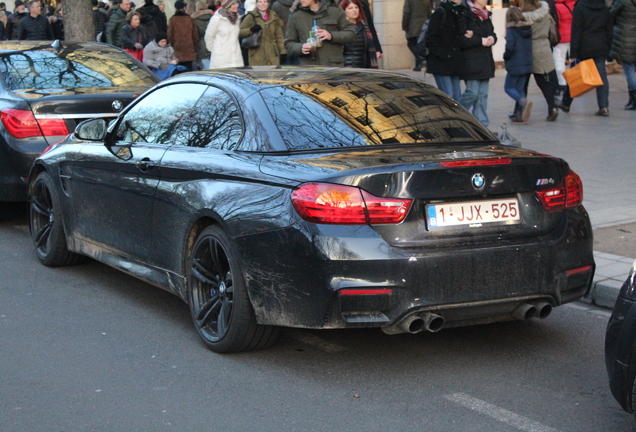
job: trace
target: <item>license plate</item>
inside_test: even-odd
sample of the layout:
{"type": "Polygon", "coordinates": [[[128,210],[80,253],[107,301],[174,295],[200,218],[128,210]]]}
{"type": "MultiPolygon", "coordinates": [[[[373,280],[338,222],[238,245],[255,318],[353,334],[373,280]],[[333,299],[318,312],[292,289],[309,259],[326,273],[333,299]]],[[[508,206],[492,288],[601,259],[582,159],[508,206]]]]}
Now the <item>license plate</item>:
{"type": "Polygon", "coordinates": [[[516,198],[483,201],[459,202],[444,204],[426,205],[428,224],[429,228],[435,228],[453,226],[462,226],[466,225],[477,228],[487,224],[497,223],[512,224],[519,223],[520,221],[518,202],[516,198]]]}

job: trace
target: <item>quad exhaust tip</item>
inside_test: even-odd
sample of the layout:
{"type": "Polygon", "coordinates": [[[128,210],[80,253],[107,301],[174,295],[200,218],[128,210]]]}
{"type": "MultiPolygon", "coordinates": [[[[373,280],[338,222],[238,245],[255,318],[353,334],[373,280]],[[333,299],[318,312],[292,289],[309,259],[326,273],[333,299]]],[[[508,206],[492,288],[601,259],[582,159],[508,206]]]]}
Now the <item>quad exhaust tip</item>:
{"type": "Polygon", "coordinates": [[[387,334],[392,334],[408,333],[415,334],[425,330],[431,332],[437,332],[442,329],[445,323],[445,319],[441,316],[428,312],[418,314],[413,314],[408,316],[398,324],[387,327],[382,327],[382,330],[387,334]]]}
{"type": "MultiPolygon", "coordinates": [[[[425,312],[417,314],[411,314],[397,324],[390,326],[381,328],[384,333],[391,335],[405,333],[415,334],[423,331],[434,332],[440,331],[445,326],[445,320],[442,316],[429,312],[425,312]]],[[[525,302],[520,304],[515,308],[511,314],[513,318],[520,320],[528,320],[534,318],[544,319],[550,315],[553,309],[552,305],[544,301],[538,301],[533,303],[525,302]]]]}
{"type": "Polygon", "coordinates": [[[519,320],[527,320],[536,317],[542,319],[547,318],[550,314],[552,310],[552,305],[546,302],[538,302],[534,303],[522,303],[515,308],[511,315],[515,318],[519,320]]]}

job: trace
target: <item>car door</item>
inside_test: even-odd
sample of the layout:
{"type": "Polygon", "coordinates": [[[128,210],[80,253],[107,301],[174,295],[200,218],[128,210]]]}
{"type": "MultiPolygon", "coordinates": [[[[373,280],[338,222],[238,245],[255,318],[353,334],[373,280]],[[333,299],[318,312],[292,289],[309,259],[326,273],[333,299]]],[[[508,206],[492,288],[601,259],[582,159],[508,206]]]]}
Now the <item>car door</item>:
{"type": "Polygon", "coordinates": [[[163,175],[156,194],[153,242],[150,254],[153,265],[178,272],[182,265],[181,255],[186,235],[194,219],[208,211],[217,213],[218,217],[228,223],[232,223],[231,209],[238,213],[249,210],[245,205],[249,196],[258,190],[257,177],[263,177],[259,170],[260,154],[236,151],[244,135],[243,119],[238,105],[232,95],[215,86],[208,86],[207,90],[199,100],[196,107],[184,121],[171,146],[164,156],[162,165],[163,175]]]}
{"type": "Polygon", "coordinates": [[[202,85],[187,83],[176,83],[159,88],[145,96],[119,118],[109,134],[107,144],[96,142],[84,146],[75,164],[72,180],[79,234],[85,239],[106,247],[115,253],[119,253],[145,261],[151,241],[153,210],[153,201],[157,185],[161,177],[161,159],[172,142],[183,118],[192,108],[205,89],[202,85]]]}

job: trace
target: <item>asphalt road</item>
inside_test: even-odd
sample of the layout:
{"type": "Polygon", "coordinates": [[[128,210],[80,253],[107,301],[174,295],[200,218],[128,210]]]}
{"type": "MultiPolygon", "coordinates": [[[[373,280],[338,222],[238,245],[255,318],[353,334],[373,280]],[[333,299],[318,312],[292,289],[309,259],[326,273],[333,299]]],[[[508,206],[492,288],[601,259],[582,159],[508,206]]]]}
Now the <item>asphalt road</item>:
{"type": "Polygon", "coordinates": [[[557,308],[548,319],[451,329],[432,334],[387,336],[378,330],[332,331],[285,330],[279,343],[265,351],[221,356],[206,350],[198,340],[186,305],[171,295],[94,261],[68,268],[45,268],[38,263],[29,241],[24,210],[4,207],[0,224],[0,263],[0,428],[0,432],[49,431],[457,431],[595,432],[636,431],[635,419],[621,410],[609,393],[603,358],[604,334],[609,312],[581,303],[557,308]]]}

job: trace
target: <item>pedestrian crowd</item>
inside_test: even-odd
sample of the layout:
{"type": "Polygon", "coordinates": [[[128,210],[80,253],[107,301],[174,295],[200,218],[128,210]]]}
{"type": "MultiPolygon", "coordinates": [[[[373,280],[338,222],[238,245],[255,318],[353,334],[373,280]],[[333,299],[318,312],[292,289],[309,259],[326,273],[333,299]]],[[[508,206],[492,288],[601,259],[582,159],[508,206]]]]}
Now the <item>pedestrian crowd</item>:
{"type": "MultiPolygon", "coordinates": [[[[274,0],[272,5],[269,0],[176,0],[174,15],[167,19],[163,0],[141,0],[144,4],[138,7],[130,0],[111,0],[110,5],[98,0],[91,0],[96,39],[122,48],[145,64],[163,79],[183,71],[214,68],[266,65],[313,65],[376,68],[383,54],[368,0],[274,0]]],[[[621,64],[627,80],[629,99],[625,109],[636,110],[636,0],[512,0],[515,5],[507,9],[504,60],[507,73],[503,90],[516,103],[510,114],[511,122],[524,124],[528,122],[533,104],[529,99],[528,86],[532,76],[546,101],[548,121],[556,121],[559,109],[568,114],[573,101],[564,74],[568,67],[589,59],[595,64],[602,83],[596,89],[599,116],[609,116],[609,88],[605,62],[616,60],[621,64]]],[[[489,0],[435,0],[438,7],[432,8],[430,0],[404,0],[402,22],[408,46],[415,59],[415,70],[420,71],[426,64],[426,71],[433,75],[438,88],[474,114],[481,123],[488,127],[488,104],[489,82],[496,72],[492,47],[498,40],[487,4],[489,0]]],[[[40,2],[15,0],[13,13],[8,14],[5,3],[0,3],[0,40],[64,40],[64,17],[62,4],[42,10],[40,2]]]]}
{"type": "MultiPolygon", "coordinates": [[[[547,121],[556,121],[559,109],[568,114],[573,99],[564,76],[567,66],[575,67],[581,61],[590,60],[595,64],[601,84],[596,87],[598,116],[609,116],[609,87],[605,64],[615,60],[621,63],[627,80],[629,97],[625,110],[636,110],[636,79],[634,72],[636,61],[636,0],[607,0],[611,5],[607,5],[605,0],[518,0],[517,4],[506,11],[506,25],[504,62],[507,73],[503,90],[516,102],[510,116],[513,123],[527,124],[533,105],[528,96],[528,82],[533,77],[547,104],[547,121]]],[[[422,39],[425,45],[427,72],[433,74],[438,88],[472,112],[481,123],[488,127],[487,105],[489,80],[494,77],[495,65],[491,47],[497,40],[490,12],[486,7],[487,0],[442,0],[430,17],[424,14],[414,17],[408,13],[419,0],[405,0],[403,26],[410,49],[417,39],[422,39]],[[415,33],[411,24],[414,19],[422,28],[423,38],[415,33]],[[462,93],[460,83],[463,79],[466,86],[462,93]]],[[[417,71],[425,61],[420,47],[413,47],[417,71]]]]}
{"type": "Polygon", "coordinates": [[[129,0],[112,0],[110,7],[97,0],[92,0],[96,39],[120,47],[141,61],[163,79],[183,71],[217,68],[265,65],[317,65],[377,68],[382,49],[373,22],[368,0],[343,0],[339,3],[329,0],[256,0],[177,0],[174,4],[175,14],[167,20],[163,0],[144,0],[144,5],[138,8],[129,0]]]}

